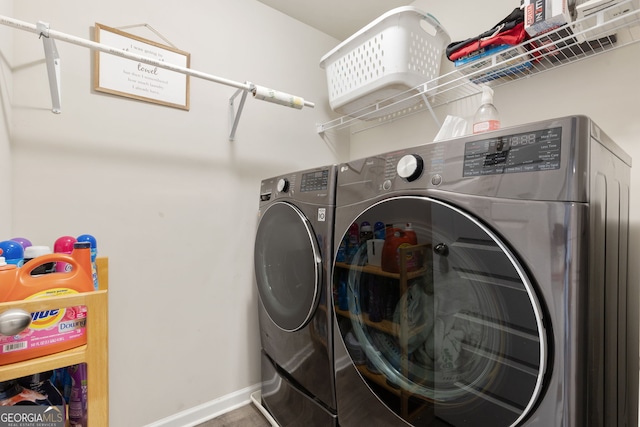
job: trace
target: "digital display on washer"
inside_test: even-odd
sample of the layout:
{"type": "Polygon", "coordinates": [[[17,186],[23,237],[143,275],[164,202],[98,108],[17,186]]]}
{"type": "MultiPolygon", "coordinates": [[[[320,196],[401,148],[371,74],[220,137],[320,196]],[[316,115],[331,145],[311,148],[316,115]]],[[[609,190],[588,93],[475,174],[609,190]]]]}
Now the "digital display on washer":
{"type": "Polygon", "coordinates": [[[561,138],[562,127],[548,129],[481,140],[468,142],[465,145],[463,176],[474,176],[537,171],[560,169],[561,138]]]}
{"type": "Polygon", "coordinates": [[[302,176],[300,191],[303,192],[328,190],[329,170],[327,169],[325,170],[312,172],[304,174],[302,176]]]}

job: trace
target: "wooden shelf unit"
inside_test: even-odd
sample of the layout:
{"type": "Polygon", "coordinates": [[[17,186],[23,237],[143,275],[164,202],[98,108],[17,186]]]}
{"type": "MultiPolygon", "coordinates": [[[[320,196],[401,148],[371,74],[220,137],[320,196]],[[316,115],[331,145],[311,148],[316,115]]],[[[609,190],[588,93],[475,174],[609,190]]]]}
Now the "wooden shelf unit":
{"type": "MultiPolygon", "coordinates": [[[[399,248],[399,273],[384,271],[380,267],[369,265],[354,265],[342,262],[335,262],[336,268],[355,271],[396,280],[401,296],[408,291],[410,280],[431,273],[426,266],[432,263],[432,244],[420,244],[418,245],[399,248]],[[407,265],[407,258],[410,253],[418,254],[422,260],[422,268],[410,271],[407,265]]],[[[371,322],[367,313],[355,314],[347,310],[341,310],[335,307],[336,314],[345,318],[357,319],[360,323],[394,337],[398,338],[401,349],[400,369],[404,376],[408,376],[408,358],[407,343],[402,341],[401,337],[407,338],[420,332],[421,327],[409,329],[406,306],[402,308],[399,325],[390,320],[383,320],[379,322],[371,322]]],[[[428,410],[431,406],[430,402],[419,397],[425,403],[412,411],[409,404],[409,400],[416,396],[410,392],[401,388],[392,386],[384,375],[371,372],[363,364],[356,367],[361,375],[399,398],[400,402],[400,415],[406,419],[421,411],[428,410]]]]}
{"type": "Polygon", "coordinates": [[[27,301],[16,301],[0,303],[0,312],[13,308],[18,308],[32,312],[83,305],[87,307],[87,344],[65,351],[46,356],[15,363],[0,366],[0,381],[5,381],[54,369],[61,368],[81,363],[87,363],[88,403],[88,424],[92,427],[108,427],[109,423],[108,358],[108,258],[100,257],[96,259],[98,273],[99,291],[27,301]]]}

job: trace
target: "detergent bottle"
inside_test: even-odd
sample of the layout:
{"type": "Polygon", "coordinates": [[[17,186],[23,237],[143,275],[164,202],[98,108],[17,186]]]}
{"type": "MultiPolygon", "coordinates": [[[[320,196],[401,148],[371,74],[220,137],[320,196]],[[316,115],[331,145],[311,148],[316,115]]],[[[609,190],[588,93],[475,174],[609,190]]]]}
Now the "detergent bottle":
{"type": "Polygon", "coordinates": [[[4,241],[0,241],[0,250],[3,252],[0,254],[4,257],[7,264],[13,264],[20,268],[24,262],[24,250],[23,246],[19,243],[15,241],[11,240],[6,240],[4,241]]]}
{"type": "MultiPolygon", "coordinates": [[[[14,270],[18,268],[15,264],[8,264],[6,261],[5,257],[1,256],[0,257],[0,275],[5,271],[10,270],[14,270]]],[[[2,255],[1,250],[0,251],[0,255],[2,255]]],[[[0,284],[2,283],[0,280],[0,284]]]]}
{"type": "MultiPolygon", "coordinates": [[[[383,271],[394,273],[400,273],[400,266],[399,249],[403,247],[417,245],[417,237],[411,226],[403,228],[405,229],[392,226],[387,226],[386,233],[382,251],[381,267],[383,271]]],[[[413,258],[417,255],[413,253],[408,253],[406,263],[407,271],[413,271],[419,268],[417,260],[413,258]]]]}
{"type": "Polygon", "coordinates": [[[28,247],[32,246],[32,244],[30,240],[26,238],[22,237],[16,237],[9,239],[11,240],[20,243],[23,248],[25,249],[28,247]]]}
{"type": "MultiPolygon", "coordinates": [[[[25,248],[24,253],[24,264],[38,257],[52,253],[51,249],[47,246],[33,245],[25,248]]],[[[48,262],[50,263],[43,264],[39,263],[38,267],[32,270],[31,274],[34,275],[46,274],[55,272],[55,262],[48,262]]]]}
{"type": "Polygon", "coordinates": [[[96,238],[92,235],[88,234],[83,234],[77,237],[77,242],[89,242],[91,245],[91,261],[92,273],[94,285],[94,290],[99,290],[98,276],[96,260],[97,256],[97,242],[96,238]]]}
{"type": "Polygon", "coordinates": [[[359,241],[361,245],[366,243],[366,241],[372,239],[373,237],[373,231],[370,223],[366,221],[363,221],[360,226],[360,230],[359,241]]]}
{"type": "MultiPolygon", "coordinates": [[[[68,255],[72,253],[76,239],[75,237],[69,236],[61,236],[54,242],[53,251],[56,253],[64,254],[68,255]]],[[[67,263],[61,262],[56,262],[56,272],[67,272],[71,270],[71,265],[67,263]]]]}
{"type": "Polygon", "coordinates": [[[383,240],[385,237],[385,230],[386,226],[383,222],[379,221],[374,224],[374,238],[383,240]]]}
{"type": "MultiPolygon", "coordinates": [[[[0,266],[0,302],[35,299],[94,291],[91,267],[90,242],[77,242],[71,255],[55,254],[43,255],[33,259],[19,269],[15,265],[0,266]],[[71,271],[63,273],[58,272],[40,275],[31,275],[32,271],[40,266],[52,262],[68,263],[72,267],[71,271]]],[[[85,306],[74,306],[31,313],[32,320],[30,326],[19,334],[11,336],[0,336],[0,365],[18,362],[55,353],[86,344],[86,324],[87,310],[85,306]]]]}
{"type": "Polygon", "coordinates": [[[347,234],[348,238],[347,243],[347,262],[351,263],[355,258],[359,248],[360,239],[359,232],[359,228],[358,224],[354,222],[349,228],[347,234]]]}
{"type": "MultiPolygon", "coordinates": [[[[407,271],[414,271],[420,268],[421,264],[422,264],[421,259],[420,252],[416,250],[417,251],[408,252],[406,255],[406,261],[407,271]]],[[[404,231],[410,241],[408,245],[414,246],[418,244],[417,236],[413,228],[411,223],[406,223],[405,226],[404,231]]]]}
{"type": "Polygon", "coordinates": [[[79,427],[87,426],[88,404],[87,393],[88,389],[87,378],[87,366],[84,362],[79,364],[68,367],[68,371],[72,380],[71,392],[69,402],[69,420],[72,427],[78,426],[79,427]]]}

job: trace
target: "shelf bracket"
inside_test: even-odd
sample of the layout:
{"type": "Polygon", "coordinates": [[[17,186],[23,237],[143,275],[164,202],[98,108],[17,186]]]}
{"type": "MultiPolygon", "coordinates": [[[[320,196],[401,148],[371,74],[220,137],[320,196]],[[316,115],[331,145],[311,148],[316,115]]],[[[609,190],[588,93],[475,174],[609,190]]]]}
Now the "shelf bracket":
{"type": "Polygon", "coordinates": [[[52,102],[52,112],[56,114],[61,114],[61,85],[60,72],[61,62],[54,39],[49,36],[49,24],[38,20],[36,27],[39,35],[43,42],[44,51],[52,102]]]}
{"type": "MultiPolygon", "coordinates": [[[[235,139],[235,135],[239,121],[241,115],[243,110],[244,106],[248,93],[248,91],[244,89],[238,89],[232,96],[229,100],[229,118],[230,128],[229,141],[233,142],[235,139]],[[242,93],[242,96],[236,113],[234,100],[242,93]]],[[[253,84],[247,82],[250,92],[253,88],[253,84]]]]}
{"type": "Polygon", "coordinates": [[[428,90],[428,85],[429,84],[425,83],[422,85],[422,89],[420,92],[422,98],[432,117],[438,128],[442,128],[442,124],[439,119],[438,119],[426,94],[428,90]]]}

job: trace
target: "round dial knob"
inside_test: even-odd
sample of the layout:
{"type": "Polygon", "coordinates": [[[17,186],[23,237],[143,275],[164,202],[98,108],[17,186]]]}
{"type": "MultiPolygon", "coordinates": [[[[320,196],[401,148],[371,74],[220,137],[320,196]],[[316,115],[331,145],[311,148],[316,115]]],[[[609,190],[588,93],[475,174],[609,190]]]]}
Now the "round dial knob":
{"type": "Polygon", "coordinates": [[[422,159],[419,155],[413,154],[409,154],[411,155],[406,155],[401,158],[397,165],[397,172],[400,177],[410,182],[415,180],[420,177],[423,171],[424,167],[424,163],[422,159]]]}
{"type": "Polygon", "coordinates": [[[277,185],[277,191],[280,192],[287,192],[289,188],[289,182],[286,178],[282,178],[278,180],[277,185]]]}

